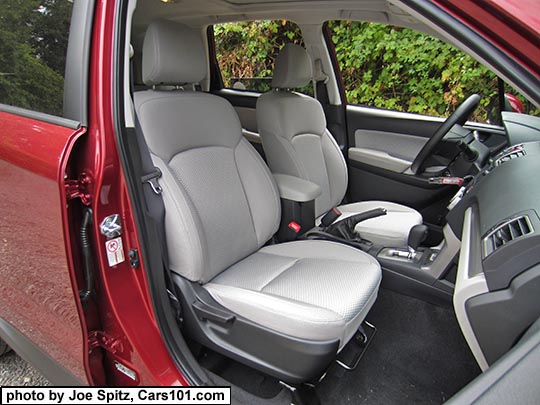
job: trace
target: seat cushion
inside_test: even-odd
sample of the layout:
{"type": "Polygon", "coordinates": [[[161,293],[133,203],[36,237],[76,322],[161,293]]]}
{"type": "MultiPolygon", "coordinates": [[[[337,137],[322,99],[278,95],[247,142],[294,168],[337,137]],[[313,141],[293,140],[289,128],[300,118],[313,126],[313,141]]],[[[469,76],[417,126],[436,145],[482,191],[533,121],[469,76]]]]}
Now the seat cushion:
{"type": "Polygon", "coordinates": [[[345,245],[326,241],[314,241],[299,241],[267,246],[227,269],[204,286],[216,301],[233,312],[263,326],[284,334],[303,339],[323,341],[339,339],[341,348],[355,333],[375,300],[381,279],[381,271],[378,263],[374,258],[363,252],[345,245]]]}
{"type": "Polygon", "coordinates": [[[384,208],[388,211],[386,215],[366,220],[360,223],[355,227],[355,231],[359,233],[361,237],[377,245],[388,247],[406,247],[410,229],[414,226],[422,223],[422,217],[420,213],[409,207],[394,203],[382,201],[365,201],[339,206],[338,208],[343,214],[340,219],[359,213],[378,208],[384,208]]]}

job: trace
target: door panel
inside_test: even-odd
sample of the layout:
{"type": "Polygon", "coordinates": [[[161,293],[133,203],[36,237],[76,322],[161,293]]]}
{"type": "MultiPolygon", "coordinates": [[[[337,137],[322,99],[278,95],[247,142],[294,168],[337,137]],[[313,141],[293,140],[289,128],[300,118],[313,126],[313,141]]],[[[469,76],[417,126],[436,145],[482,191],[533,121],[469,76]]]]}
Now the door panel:
{"type": "Polygon", "coordinates": [[[394,132],[357,129],[354,133],[355,147],[367,148],[384,151],[393,156],[410,161],[412,161],[420,151],[427,141],[428,137],[417,136],[394,132]]]}
{"type": "MultiPolygon", "coordinates": [[[[412,162],[429,138],[444,120],[442,118],[351,105],[347,107],[347,113],[349,148],[348,152],[350,173],[349,186],[352,200],[382,199],[407,204],[422,211],[439,198],[446,196],[449,192],[443,192],[444,188],[427,184],[427,179],[405,174],[407,163],[412,162]]],[[[465,127],[476,132],[481,140],[494,151],[504,147],[507,142],[504,129],[496,126],[469,122],[465,127]]]]}
{"type": "MultiPolygon", "coordinates": [[[[422,212],[438,201],[448,199],[453,193],[452,188],[428,184],[427,178],[404,174],[420,150],[443,120],[419,115],[358,106],[347,105],[347,115],[349,146],[348,154],[349,160],[349,193],[351,200],[356,201],[375,199],[392,201],[410,206],[422,212]]],[[[429,215],[425,220],[436,224],[440,222],[438,216],[429,215]]]]}
{"type": "Polygon", "coordinates": [[[73,143],[84,132],[4,112],[0,112],[0,309],[0,318],[31,339],[33,343],[57,362],[61,364],[82,382],[88,383],[83,364],[84,349],[83,334],[76,299],[78,292],[73,290],[64,236],[63,217],[65,201],[61,199],[65,157],[73,143]]]}

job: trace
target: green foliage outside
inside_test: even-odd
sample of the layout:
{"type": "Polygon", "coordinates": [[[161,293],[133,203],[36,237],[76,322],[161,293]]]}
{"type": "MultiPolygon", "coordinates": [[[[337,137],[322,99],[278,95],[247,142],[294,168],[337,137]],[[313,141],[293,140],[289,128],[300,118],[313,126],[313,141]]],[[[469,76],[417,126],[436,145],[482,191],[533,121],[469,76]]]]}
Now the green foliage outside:
{"type": "Polygon", "coordinates": [[[491,101],[497,98],[497,77],[476,61],[459,50],[429,35],[408,29],[377,24],[350,22],[330,23],[333,41],[336,45],[336,52],[341,69],[348,100],[353,103],[371,105],[388,109],[438,116],[448,116],[469,95],[475,93],[482,95],[481,105],[476,114],[477,119],[483,121],[487,120],[487,109],[491,101]]]}
{"type": "MultiPolygon", "coordinates": [[[[283,46],[289,42],[304,45],[300,29],[296,24],[285,20],[264,21],[231,23],[215,25],[214,29],[217,57],[225,87],[232,87],[238,80],[249,90],[260,92],[270,91],[270,85],[275,59],[283,46]]],[[[308,85],[308,89],[301,89],[308,94],[313,94],[312,88],[308,85]]]]}
{"type": "Polygon", "coordinates": [[[65,66],[65,59],[72,5],[68,0],[0,0],[0,103],[6,104],[61,116],[63,109],[63,78],[65,66]]]}
{"type": "MultiPolygon", "coordinates": [[[[480,94],[483,99],[472,120],[497,122],[498,98],[497,77],[479,63],[456,48],[426,34],[404,28],[372,23],[344,21],[329,22],[331,33],[342,75],[348,103],[444,117],[449,116],[466,97],[474,93],[480,94]]],[[[250,90],[265,91],[269,90],[269,79],[264,80],[264,85],[251,85],[248,78],[271,78],[274,59],[285,42],[302,43],[300,30],[296,24],[286,21],[276,20],[220,24],[214,27],[217,56],[226,87],[231,87],[238,78],[251,86],[250,90]]],[[[531,114],[540,112],[530,109],[531,114]]]]}

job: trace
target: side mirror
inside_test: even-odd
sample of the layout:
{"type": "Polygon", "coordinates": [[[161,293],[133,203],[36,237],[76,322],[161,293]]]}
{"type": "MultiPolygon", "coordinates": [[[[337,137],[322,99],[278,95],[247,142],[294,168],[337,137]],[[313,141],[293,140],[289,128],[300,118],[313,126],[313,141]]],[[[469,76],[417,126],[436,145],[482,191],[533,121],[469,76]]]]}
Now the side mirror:
{"type": "Polygon", "coordinates": [[[521,101],[514,95],[509,93],[505,93],[504,96],[504,101],[505,111],[509,111],[513,112],[522,113],[524,112],[524,107],[521,101]]]}

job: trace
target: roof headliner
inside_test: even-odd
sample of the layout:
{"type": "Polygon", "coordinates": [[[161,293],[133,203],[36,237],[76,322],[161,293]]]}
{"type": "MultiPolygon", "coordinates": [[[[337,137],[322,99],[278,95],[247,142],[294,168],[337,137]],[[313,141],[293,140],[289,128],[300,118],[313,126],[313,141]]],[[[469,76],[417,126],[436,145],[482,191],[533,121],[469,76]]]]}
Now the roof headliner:
{"type": "Polygon", "coordinates": [[[216,23],[270,19],[284,19],[293,21],[300,25],[313,24],[320,24],[329,20],[356,20],[377,22],[408,27],[430,32],[427,27],[397,7],[385,0],[339,0],[335,1],[323,0],[279,0],[275,1],[263,0],[178,0],[174,3],[164,3],[160,0],[138,0],[133,22],[133,29],[136,38],[145,31],[146,26],[152,21],[159,19],[165,19],[182,22],[193,27],[205,27],[216,23]]]}
{"type": "MultiPolygon", "coordinates": [[[[147,26],[153,21],[163,19],[174,21],[202,30],[210,25],[227,22],[275,19],[282,19],[295,22],[300,26],[307,46],[317,55],[324,51],[317,50],[321,43],[322,38],[316,39],[317,32],[321,33],[320,26],[325,22],[331,20],[347,20],[377,22],[386,24],[402,26],[426,32],[438,36],[436,33],[407,13],[390,2],[399,2],[400,0],[253,0],[176,0],[172,3],[165,3],[161,0],[132,0],[137,2],[135,11],[133,15],[130,40],[136,53],[140,54],[147,26]]],[[[332,93],[337,101],[337,86],[332,93]]],[[[326,66],[327,71],[331,70],[331,66],[326,66]]],[[[331,63],[328,59],[327,64],[331,63]]]]}

